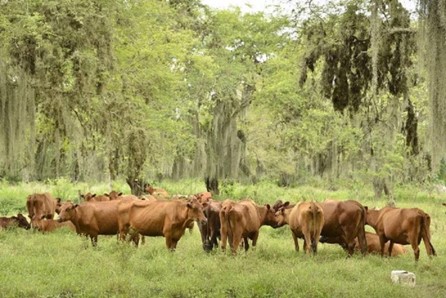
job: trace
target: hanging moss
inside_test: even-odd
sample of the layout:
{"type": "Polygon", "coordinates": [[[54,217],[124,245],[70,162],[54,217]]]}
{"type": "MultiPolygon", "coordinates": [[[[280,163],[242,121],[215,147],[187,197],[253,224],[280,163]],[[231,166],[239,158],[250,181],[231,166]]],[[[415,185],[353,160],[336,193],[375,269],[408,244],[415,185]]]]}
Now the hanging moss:
{"type": "Polygon", "coordinates": [[[312,50],[304,57],[305,65],[300,81],[301,85],[307,79],[307,70],[314,71],[319,60],[323,63],[321,79],[322,91],[325,97],[330,98],[336,111],[342,112],[346,109],[355,114],[364,102],[367,93],[372,85],[374,68],[376,66],[375,91],[385,89],[395,96],[403,95],[407,90],[406,68],[411,65],[411,56],[414,50],[414,39],[410,30],[405,31],[400,28],[409,28],[410,24],[409,13],[396,1],[389,0],[383,2],[384,7],[389,15],[385,18],[375,18],[381,22],[378,30],[385,30],[373,38],[380,38],[372,43],[373,36],[370,31],[372,24],[369,18],[358,5],[347,5],[346,12],[335,20],[328,18],[322,25],[319,20],[317,23],[305,22],[303,33],[310,44],[314,45],[312,50]],[[335,38],[323,38],[326,34],[335,38]],[[376,65],[371,64],[374,58],[376,65]],[[394,27],[399,29],[393,33],[394,27]],[[319,29],[322,27],[329,32],[319,29]]]}
{"type": "Polygon", "coordinates": [[[440,0],[420,0],[420,9],[423,22],[423,34],[420,35],[423,39],[421,44],[424,46],[428,74],[430,106],[431,114],[430,123],[431,121],[431,139],[432,167],[434,172],[438,171],[441,161],[446,158],[446,102],[445,98],[446,90],[446,86],[444,79],[446,76],[446,51],[444,50],[446,45],[446,1],[440,0]]]}

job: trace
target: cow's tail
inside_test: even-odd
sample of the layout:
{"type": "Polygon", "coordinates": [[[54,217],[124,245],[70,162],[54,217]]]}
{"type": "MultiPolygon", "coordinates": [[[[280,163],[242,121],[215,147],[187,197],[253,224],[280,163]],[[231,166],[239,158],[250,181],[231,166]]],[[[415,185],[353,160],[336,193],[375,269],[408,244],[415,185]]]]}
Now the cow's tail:
{"type": "Polygon", "coordinates": [[[312,214],[312,219],[310,222],[311,247],[311,249],[315,254],[317,251],[317,245],[319,241],[321,229],[321,223],[324,219],[324,216],[320,207],[313,201],[312,200],[310,207],[312,214]]]}
{"type": "Polygon", "coordinates": [[[365,207],[361,206],[361,214],[358,228],[357,232],[357,236],[360,247],[360,248],[362,255],[366,255],[368,250],[367,245],[366,235],[365,231],[365,227],[367,215],[367,210],[365,207]]]}
{"type": "Polygon", "coordinates": [[[228,237],[231,232],[231,228],[229,216],[229,212],[231,211],[232,207],[231,205],[224,205],[220,211],[220,220],[221,228],[220,226],[221,242],[221,246],[223,250],[225,250],[227,243],[228,237]]]}
{"type": "Polygon", "coordinates": [[[432,255],[436,256],[436,252],[431,242],[430,227],[430,216],[422,211],[421,218],[421,234],[427,253],[430,257],[432,255]]]}

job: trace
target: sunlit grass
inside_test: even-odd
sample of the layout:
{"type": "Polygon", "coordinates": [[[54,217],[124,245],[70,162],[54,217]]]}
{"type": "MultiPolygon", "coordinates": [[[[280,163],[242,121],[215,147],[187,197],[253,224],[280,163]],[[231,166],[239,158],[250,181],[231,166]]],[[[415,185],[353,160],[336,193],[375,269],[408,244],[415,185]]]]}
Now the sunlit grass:
{"type": "MultiPolygon", "coordinates": [[[[412,251],[409,245],[407,254],[397,258],[383,258],[374,255],[346,257],[345,253],[338,245],[320,244],[317,256],[305,255],[302,251],[295,253],[289,228],[285,227],[277,229],[262,226],[256,249],[233,256],[228,252],[224,253],[219,250],[206,254],[201,247],[199,231],[196,226],[192,233],[186,232],[174,253],[168,252],[163,237],[147,238],[144,246],[137,248],[117,241],[116,236],[99,236],[98,247],[92,247],[90,241],[67,230],[60,230],[51,234],[22,230],[0,231],[0,267],[3,273],[0,277],[0,297],[7,297],[446,297],[446,266],[445,247],[446,207],[441,206],[444,196],[437,196],[431,199],[411,200],[405,197],[396,201],[399,207],[420,207],[432,216],[432,241],[439,255],[431,260],[427,256],[423,244],[421,248],[420,261],[415,263],[412,251]],[[397,269],[403,269],[416,273],[417,285],[413,289],[391,283],[390,272],[397,269]]],[[[294,201],[314,198],[321,200],[326,197],[341,199],[351,198],[348,190],[329,191],[308,187],[293,189],[278,188],[269,182],[255,186],[236,185],[231,191],[234,198],[249,196],[259,202],[272,203],[278,198],[294,201]]],[[[14,210],[24,210],[24,204],[27,194],[34,191],[50,191],[65,188],[67,198],[75,199],[80,185],[72,185],[66,181],[60,184],[27,184],[12,186],[2,184],[0,194],[8,196],[7,204],[1,205],[10,213],[14,210]]],[[[160,186],[172,193],[192,193],[204,191],[202,183],[189,181],[185,183],[164,182],[160,186]]],[[[368,206],[383,207],[387,201],[367,198],[359,201],[368,206]]],[[[109,191],[110,185],[89,186],[83,183],[81,190],[109,191]]],[[[411,190],[411,194],[415,198],[429,192],[411,190]]],[[[125,184],[120,184],[120,191],[125,190],[125,184]]]]}

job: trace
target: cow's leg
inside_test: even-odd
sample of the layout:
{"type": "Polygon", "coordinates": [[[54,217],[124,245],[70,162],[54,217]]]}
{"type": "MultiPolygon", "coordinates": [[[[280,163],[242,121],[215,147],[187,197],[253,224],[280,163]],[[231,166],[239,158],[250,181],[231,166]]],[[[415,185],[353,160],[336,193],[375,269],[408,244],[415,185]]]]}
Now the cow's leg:
{"type": "Polygon", "coordinates": [[[295,251],[298,252],[299,252],[298,238],[296,234],[292,231],[292,236],[294,241],[295,251]]]}
{"type": "Polygon", "coordinates": [[[390,241],[388,251],[388,256],[390,257],[392,256],[392,252],[394,244],[394,243],[391,239],[390,241]]]}
{"type": "Polygon", "coordinates": [[[93,248],[94,247],[98,246],[97,245],[98,237],[97,235],[90,235],[91,240],[93,248]]]}
{"type": "Polygon", "coordinates": [[[408,238],[414,252],[415,261],[418,261],[420,253],[419,244],[420,241],[419,241],[418,237],[419,231],[416,231],[412,233],[409,233],[408,238]]]}
{"type": "Polygon", "coordinates": [[[240,244],[242,237],[241,233],[240,233],[234,232],[236,233],[232,233],[232,247],[231,245],[232,254],[235,255],[237,254],[237,250],[240,244]]]}
{"type": "Polygon", "coordinates": [[[243,237],[243,243],[241,243],[241,246],[243,246],[246,252],[249,248],[249,244],[248,237],[243,237]]]}
{"type": "Polygon", "coordinates": [[[319,242],[320,236],[320,231],[316,231],[315,236],[314,234],[314,239],[312,239],[312,250],[314,254],[317,254],[317,247],[319,242]]]}
{"type": "Polygon", "coordinates": [[[419,246],[417,242],[412,242],[411,245],[414,252],[415,261],[418,261],[419,259],[420,251],[419,246]]]}
{"type": "Polygon", "coordinates": [[[211,251],[215,246],[217,249],[218,245],[217,234],[215,230],[213,228],[210,233],[211,233],[210,239],[210,243],[211,251]]]}
{"type": "Polygon", "coordinates": [[[304,252],[309,254],[311,253],[310,250],[311,243],[312,243],[309,231],[307,230],[303,231],[302,231],[304,235],[304,252]]]}
{"type": "MultiPolygon", "coordinates": [[[[259,231],[258,231],[254,233],[251,239],[252,239],[252,245],[253,249],[255,249],[259,234],[259,231]]],[[[246,242],[248,242],[248,238],[246,238],[246,242]]]]}
{"type": "Polygon", "coordinates": [[[221,247],[222,251],[225,251],[226,249],[228,235],[227,237],[227,228],[225,224],[222,224],[221,227],[221,247]]]}
{"type": "Polygon", "coordinates": [[[379,234],[380,247],[380,251],[381,257],[385,257],[384,256],[385,243],[387,242],[387,240],[383,234],[379,234]]]}

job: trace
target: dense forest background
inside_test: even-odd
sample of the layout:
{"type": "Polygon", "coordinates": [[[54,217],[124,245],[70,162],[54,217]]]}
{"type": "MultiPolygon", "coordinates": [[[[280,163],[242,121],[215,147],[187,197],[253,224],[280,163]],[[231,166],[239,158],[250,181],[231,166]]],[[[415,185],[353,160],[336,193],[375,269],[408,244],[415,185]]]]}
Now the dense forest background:
{"type": "Polygon", "coordinates": [[[218,193],[218,186],[230,182],[253,183],[263,180],[274,181],[281,186],[320,182],[334,188],[338,185],[373,188],[376,196],[391,195],[395,185],[407,183],[421,184],[444,180],[446,176],[446,50],[446,0],[417,0],[417,13],[410,13],[396,0],[353,0],[331,1],[320,7],[309,1],[284,1],[295,8],[285,13],[278,7],[274,14],[244,14],[239,10],[213,10],[196,0],[111,1],[71,0],[2,0],[0,4],[0,178],[13,182],[53,179],[63,177],[73,181],[100,181],[127,180],[133,192],[138,193],[138,181],[156,182],[165,179],[199,178],[206,182],[207,188],[218,193]]]}

